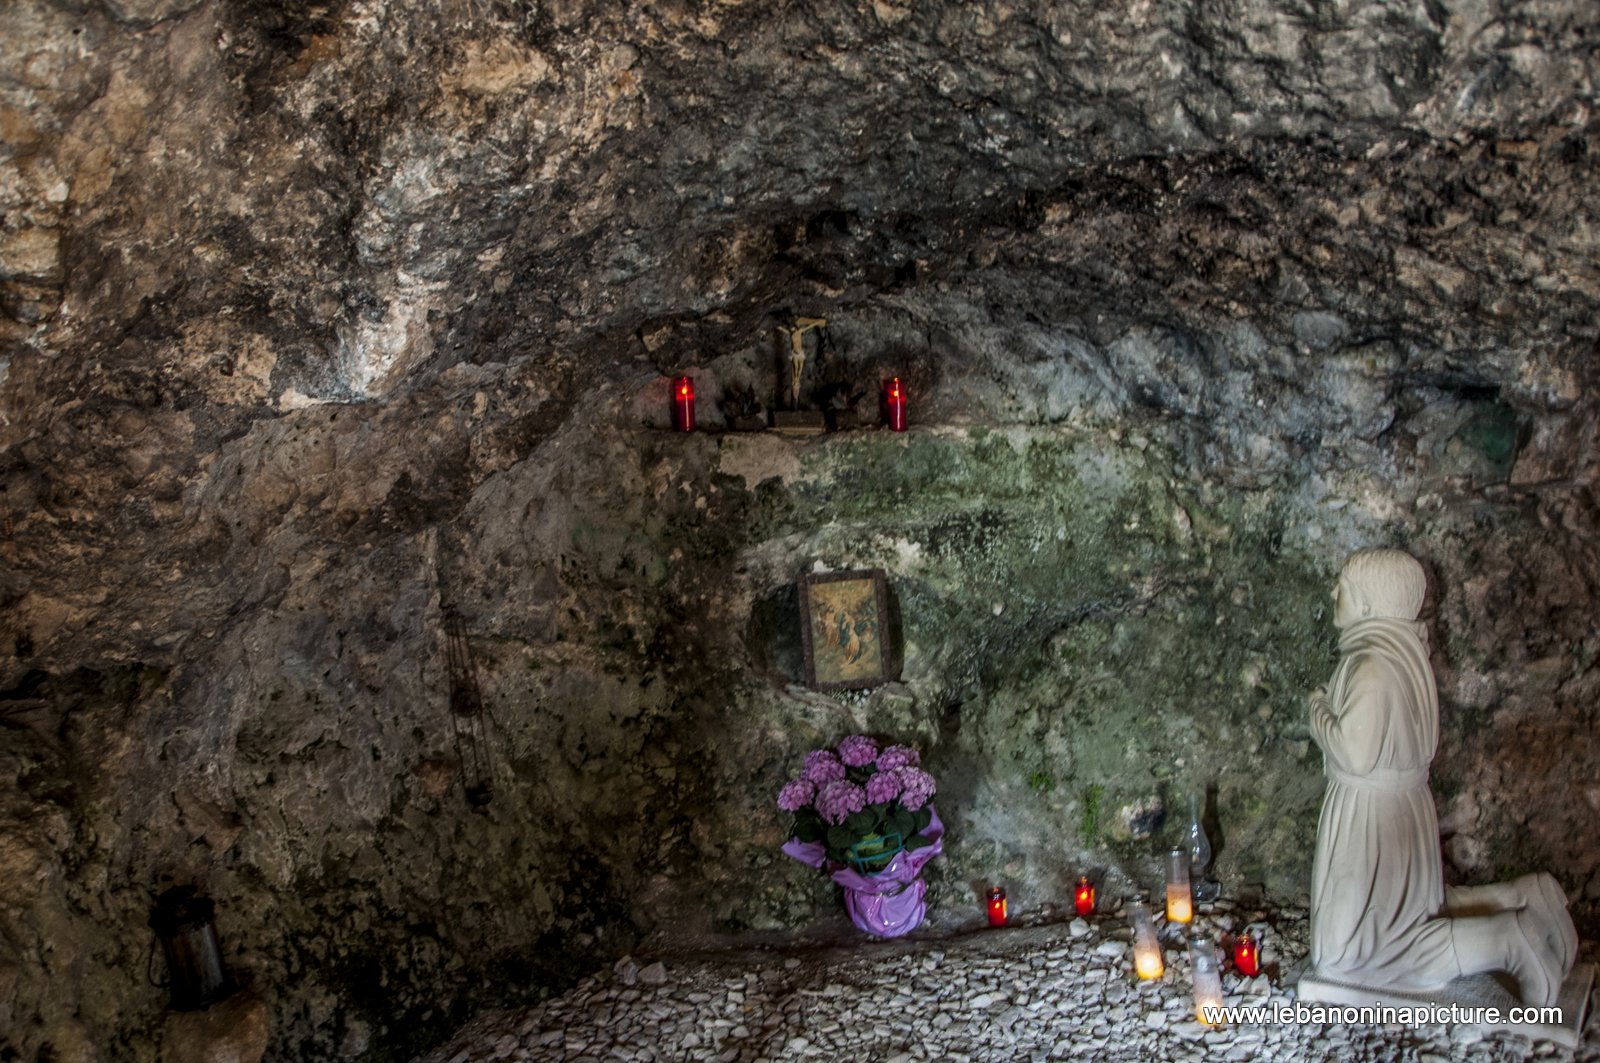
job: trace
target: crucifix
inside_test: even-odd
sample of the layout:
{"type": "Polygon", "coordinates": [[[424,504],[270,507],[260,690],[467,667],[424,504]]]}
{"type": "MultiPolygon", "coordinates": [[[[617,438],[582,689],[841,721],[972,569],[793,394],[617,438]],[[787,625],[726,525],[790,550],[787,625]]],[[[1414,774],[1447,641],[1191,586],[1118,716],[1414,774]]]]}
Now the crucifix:
{"type": "MultiPolygon", "coordinates": [[[[813,330],[826,330],[827,322],[826,318],[806,317],[796,317],[791,325],[780,326],[789,334],[790,350],[790,389],[791,409],[796,410],[800,408],[801,381],[806,359],[804,344],[804,334],[813,330]]],[[[819,354],[821,349],[821,343],[819,339],[819,354]]]]}

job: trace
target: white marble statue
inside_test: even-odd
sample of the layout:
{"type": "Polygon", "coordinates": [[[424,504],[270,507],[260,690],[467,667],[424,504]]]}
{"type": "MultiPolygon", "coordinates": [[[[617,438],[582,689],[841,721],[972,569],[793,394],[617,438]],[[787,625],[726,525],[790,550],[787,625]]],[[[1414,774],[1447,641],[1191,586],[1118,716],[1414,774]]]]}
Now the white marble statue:
{"type": "Polygon", "coordinates": [[[1458,976],[1500,971],[1514,978],[1524,1005],[1552,1004],[1576,957],[1577,939],[1560,886],[1544,872],[1487,887],[1444,887],[1439,834],[1428,774],[1439,737],[1439,705],[1424,625],[1418,622],[1427,582],[1421,565],[1404,551],[1361,550],[1346,561],[1333,596],[1342,658],[1328,690],[1311,695],[1311,732],[1325,755],[1326,790],[1318,828],[1311,899],[1311,958],[1316,977],[1397,990],[1434,990],[1458,976]]]}

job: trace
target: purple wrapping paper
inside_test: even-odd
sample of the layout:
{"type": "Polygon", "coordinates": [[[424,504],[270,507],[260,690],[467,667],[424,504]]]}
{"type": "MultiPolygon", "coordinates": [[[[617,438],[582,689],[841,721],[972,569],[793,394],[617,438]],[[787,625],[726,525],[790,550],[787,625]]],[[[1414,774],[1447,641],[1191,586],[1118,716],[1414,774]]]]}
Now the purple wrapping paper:
{"type": "Polygon", "coordinates": [[[813,867],[828,867],[832,879],[844,889],[846,908],[855,926],[879,937],[893,937],[905,934],[920,925],[926,913],[925,897],[926,885],[919,877],[923,866],[942,851],[943,824],[930,804],[931,822],[923,834],[932,842],[928,846],[896,854],[884,870],[866,875],[847,866],[826,861],[826,847],[820,842],[802,843],[792,838],[781,847],[784,853],[813,867]]]}

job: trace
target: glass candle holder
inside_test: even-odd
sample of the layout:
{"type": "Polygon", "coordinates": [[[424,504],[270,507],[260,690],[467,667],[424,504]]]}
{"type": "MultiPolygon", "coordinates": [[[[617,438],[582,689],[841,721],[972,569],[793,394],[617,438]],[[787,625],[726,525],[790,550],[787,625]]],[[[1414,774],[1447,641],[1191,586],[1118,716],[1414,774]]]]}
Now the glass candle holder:
{"type": "Polygon", "coordinates": [[[1233,948],[1233,965],[1242,977],[1254,977],[1260,973],[1260,935],[1245,929],[1235,937],[1233,948]]]}
{"type": "Polygon", "coordinates": [[[884,386],[884,397],[887,425],[893,431],[902,432],[907,430],[907,395],[899,377],[888,379],[884,386]]]}
{"type": "Polygon", "coordinates": [[[1096,898],[1096,888],[1087,876],[1080,876],[1074,889],[1074,905],[1077,916],[1085,917],[1095,912],[1096,898]]]}
{"type": "Polygon", "coordinates": [[[1166,856],[1166,918],[1169,923],[1189,924],[1193,917],[1193,907],[1189,871],[1189,854],[1186,848],[1172,848],[1166,856]]]}
{"type": "Polygon", "coordinates": [[[1135,970],[1139,978],[1146,980],[1160,978],[1164,972],[1164,960],[1149,910],[1143,902],[1136,901],[1129,904],[1128,915],[1134,932],[1133,951],[1135,970]]]}
{"type": "Polygon", "coordinates": [[[1215,947],[1207,935],[1195,934],[1189,941],[1196,1020],[1207,1026],[1221,1025],[1220,1009],[1223,1005],[1223,996],[1220,967],[1215,947]]]}
{"type": "Polygon", "coordinates": [[[681,376],[673,380],[672,418],[673,428],[679,431],[690,432],[695,429],[695,394],[693,377],[681,376]]]}
{"type": "Polygon", "coordinates": [[[1008,905],[1006,892],[1003,887],[995,886],[988,889],[987,900],[987,914],[989,925],[993,927],[1005,926],[1008,921],[1008,905]]]}

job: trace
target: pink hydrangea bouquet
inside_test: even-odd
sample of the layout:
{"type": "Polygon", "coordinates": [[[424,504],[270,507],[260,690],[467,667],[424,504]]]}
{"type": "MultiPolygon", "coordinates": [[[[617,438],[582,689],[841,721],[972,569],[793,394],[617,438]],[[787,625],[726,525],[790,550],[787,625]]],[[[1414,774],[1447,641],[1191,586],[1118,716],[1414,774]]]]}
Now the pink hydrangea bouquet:
{"type": "Polygon", "coordinates": [[[905,745],[880,746],[873,738],[854,734],[841,740],[834,749],[817,749],[806,755],[800,776],[788,782],[778,794],[778,807],[794,816],[792,835],[797,843],[823,845],[828,860],[866,873],[882,869],[901,851],[911,852],[934,844],[930,828],[936,821],[930,801],[937,789],[933,777],[921,769],[919,753],[905,745]]]}

